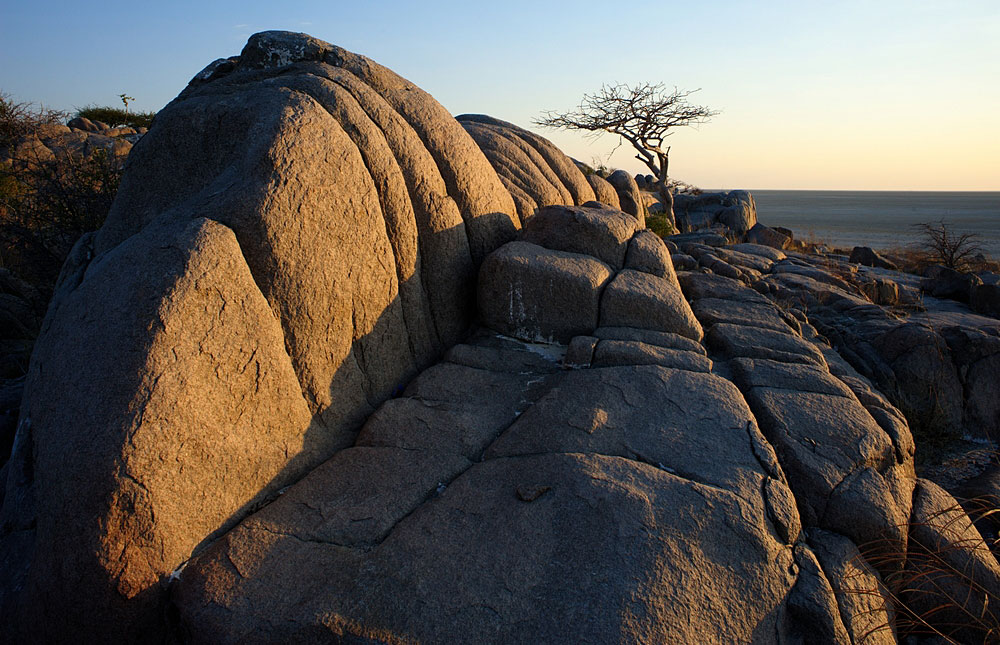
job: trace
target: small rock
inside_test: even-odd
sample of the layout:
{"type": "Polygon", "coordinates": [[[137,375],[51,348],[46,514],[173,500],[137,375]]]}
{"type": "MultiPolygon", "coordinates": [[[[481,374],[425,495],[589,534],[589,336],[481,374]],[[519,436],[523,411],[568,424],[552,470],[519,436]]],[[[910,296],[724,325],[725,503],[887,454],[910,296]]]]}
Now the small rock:
{"type": "Polygon", "coordinates": [[[516,488],[516,495],[519,500],[528,503],[532,502],[551,490],[551,486],[527,486],[521,485],[516,488]]]}

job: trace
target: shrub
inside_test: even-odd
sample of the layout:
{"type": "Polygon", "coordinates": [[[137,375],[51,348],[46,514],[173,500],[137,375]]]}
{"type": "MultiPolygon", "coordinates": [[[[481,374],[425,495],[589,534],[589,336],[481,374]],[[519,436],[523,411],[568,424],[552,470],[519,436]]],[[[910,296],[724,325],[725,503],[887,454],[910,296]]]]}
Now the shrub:
{"type": "Polygon", "coordinates": [[[0,264],[43,291],[50,289],[61,265],[76,239],[83,233],[97,228],[103,223],[119,185],[123,159],[111,150],[95,150],[86,155],[69,147],[52,152],[30,139],[42,126],[60,123],[67,117],[65,113],[13,102],[7,95],[0,94],[0,264]]]}
{"type": "Polygon", "coordinates": [[[9,153],[18,140],[25,136],[32,134],[41,126],[55,124],[65,121],[67,113],[46,108],[26,102],[14,102],[8,94],[0,92],[0,153],[9,153]]]}
{"type": "Polygon", "coordinates": [[[95,121],[100,121],[114,127],[126,126],[137,128],[150,126],[156,112],[134,112],[124,109],[107,106],[87,106],[78,110],[75,115],[95,121]]]}
{"type": "Polygon", "coordinates": [[[122,162],[106,150],[96,150],[88,156],[73,152],[67,152],[52,159],[33,159],[27,162],[8,164],[0,170],[0,184],[4,189],[0,196],[0,210],[4,221],[14,222],[28,229],[50,237],[66,234],[76,237],[84,232],[96,229],[102,224],[120,183],[122,162]]]}
{"type": "Polygon", "coordinates": [[[958,271],[968,271],[974,269],[978,259],[977,256],[982,256],[982,248],[978,245],[979,236],[975,233],[959,233],[953,230],[944,219],[937,222],[921,223],[913,225],[920,233],[923,239],[917,247],[927,259],[929,264],[939,264],[958,271]]]}
{"type": "Polygon", "coordinates": [[[646,226],[660,237],[666,237],[675,234],[676,231],[668,216],[664,213],[646,213],[646,226]]]}

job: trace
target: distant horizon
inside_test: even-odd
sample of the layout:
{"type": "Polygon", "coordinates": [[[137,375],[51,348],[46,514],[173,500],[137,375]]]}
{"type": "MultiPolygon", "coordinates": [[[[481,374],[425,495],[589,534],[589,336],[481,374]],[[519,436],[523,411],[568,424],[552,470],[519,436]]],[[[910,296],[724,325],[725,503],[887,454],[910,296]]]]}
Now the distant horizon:
{"type": "Polygon", "coordinates": [[[697,186],[793,186],[758,190],[1000,192],[1000,4],[993,0],[907,1],[816,3],[759,3],[748,0],[718,0],[701,4],[638,0],[619,10],[593,0],[578,0],[570,11],[556,3],[510,0],[502,8],[446,0],[418,5],[392,0],[342,5],[309,0],[287,7],[254,1],[205,3],[183,0],[149,6],[139,20],[133,4],[111,0],[92,6],[58,0],[53,3],[8,3],[0,27],[0,60],[8,60],[0,88],[15,99],[64,108],[118,104],[121,93],[136,97],[129,107],[138,111],[158,111],[212,60],[238,54],[252,33],[273,29],[304,32],[370,58],[426,90],[453,114],[486,113],[539,133],[575,159],[646,173],[630,148],[609,135],[590,140],[579,132],[545,130],[532,125],[546,110],[567,111],[606,83],[658,82],[685,90],[700,89],[690,100],[720,113],[697,129],[679,129],[671,136],[670,175],[697,186]]]}

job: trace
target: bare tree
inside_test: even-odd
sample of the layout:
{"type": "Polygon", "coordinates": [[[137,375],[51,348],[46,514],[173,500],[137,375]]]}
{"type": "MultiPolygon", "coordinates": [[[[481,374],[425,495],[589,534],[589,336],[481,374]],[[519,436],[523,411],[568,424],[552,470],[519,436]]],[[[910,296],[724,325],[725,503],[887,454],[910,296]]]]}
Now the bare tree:
{"type": "Polygon", "coordinates": [[[920,243],[920,248],[927,254],[929,261],[957,270],[964,270],[971,267],[975,256],[983,252],[978,243],[979,237],[976,233],[958,233],[950,229],[949,224],[942,219],[937,222],[921,223],[913,225],[921,234],[923,239],[920,243]]]}
{"type": "Polygon", "coordinates": [[[568,112],[545,111],[542,118],[533,121],[538,125],[551,128],[584,130],[594,134],[611,133],[630,143],[637,152],[636,158],[643,162],[655,176],[658,189],[666,204],[671,204],[672,200],[667,186],[670,146],[665,146],[665,141],[674,128],[704,123],[719,113],[704,106],[690,104],[686,99],[697,90],[683,91],[676,88],[669,92],[662,83],[643,83],[635,86],[625,84],[603,85],[597,93],[584,95],[578,109],[568,112]]]}

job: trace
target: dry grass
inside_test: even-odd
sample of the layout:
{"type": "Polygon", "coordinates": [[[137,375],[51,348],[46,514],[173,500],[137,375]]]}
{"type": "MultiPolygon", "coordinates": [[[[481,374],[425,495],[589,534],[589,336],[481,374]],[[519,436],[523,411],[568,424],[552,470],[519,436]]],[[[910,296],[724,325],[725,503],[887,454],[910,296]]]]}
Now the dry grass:
{"type": "MultiPolygon", "coordinates": [[[[910,539],[906,552],[901,552],[890,541],[878,541],[864,545],[860,549],[863,559],[885,576],[877,588],[848,581],[841,593],[861,595],[878,599],[876,611],[895,615],[895,624],[901,643],[908,637],[934,636],[939,642],[959,644],[1000,642],[1000,598],[994,596],[976,565],[977,558],[994,558],[998,544],[994,537],[989,545],[977,534],[962,530],[969,518],[977,523],[1000,520],[998,498],[986,496],[944,509],[935,514],[924,524],[930,531],[918,532],[919,524],[907,525],[910,539]],[[922,541],[914,536],[930,532],[940,539],[922,541]]],[[[891,629],[891,625],[880,624],[868,631],[862,641],[876,632],[891,629]]]]}

